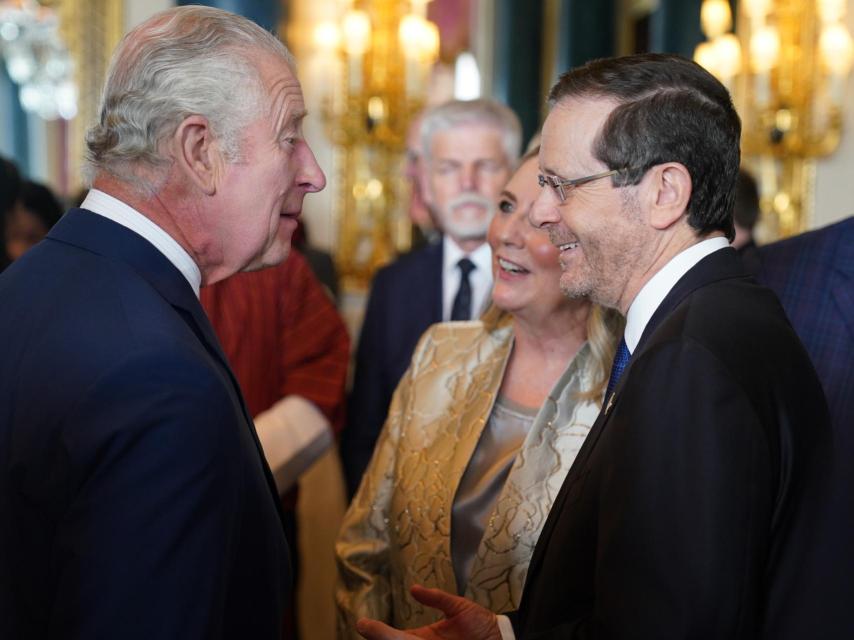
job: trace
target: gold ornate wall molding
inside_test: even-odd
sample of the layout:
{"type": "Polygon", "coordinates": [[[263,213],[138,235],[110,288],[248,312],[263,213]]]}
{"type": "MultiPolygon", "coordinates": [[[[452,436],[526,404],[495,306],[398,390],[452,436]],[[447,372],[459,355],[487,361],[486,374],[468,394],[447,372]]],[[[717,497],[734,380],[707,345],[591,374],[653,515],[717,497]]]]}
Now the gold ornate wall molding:
{"type": "Polygon", "coordinates": [[[85,135],[87,129],[98,116],[98,105],[103,84],[111,55],[124,33],[124,0],[55,0],[55,5],[59,13],[62,34],[75,62],[75,77],[79,91],[77,116],[69,122],[67,133],[67,146],[66,159],[69,190],[71,194],[84,185],[82,170],[84,165],[85,135]]]}
{"type": "Polygon", "coordinates": [[[409,247],[411,230],[406,209],[408,186],[403,174],[403,153],[409,120],[424,106],[432,67],[438,55],[439,39],[437,26],[426,19],[427,0],[337,0],[332,11],[321,16],[302,13],[305,20],[289,23],[287,39],[297,50],[308,54],[301,58],[307,77],[324,78],[316,92],[307,87],[307,98],[319,106],[326,126],[326,138],[334,150],[329,172],[335,236],[333,243],[338,267],[345,290],[365,290],[375,270],[409,247]],[[306,42],[305,33],[311,33],[311,39],[306,42]]]}

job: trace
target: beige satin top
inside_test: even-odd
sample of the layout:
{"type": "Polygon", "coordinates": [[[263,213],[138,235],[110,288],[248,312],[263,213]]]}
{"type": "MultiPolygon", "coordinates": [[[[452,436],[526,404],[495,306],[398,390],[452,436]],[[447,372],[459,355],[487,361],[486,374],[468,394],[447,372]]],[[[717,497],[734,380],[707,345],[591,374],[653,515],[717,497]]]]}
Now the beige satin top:
{"type": "MultiPolygon", "coordinates": [[[[339,574],[336,595],[339,617],[339,637],[359,638],[353,625],[360,616],[375,618],[403,628],[427,624],[441,617],[434,611],[420,606],[407,592],[414,583],[457,592],[450,547],[450,529],[454,497],[498,393],[512,345],[512,318],[492,308],[479,321],[434,324],[421,338],[408,369],[394,395],[388,417],[359,490],[345,516],[335,548],[339,574]]],[[[491,515],[472,566],[466,596],[498,613],[518,608],[529,560],[548,512],[566,474],[597,415],[602,401],[576,401],[576,391],[590,387],[591,361],[589,346],[585,343],[570,364],[539,411],[516,458],[491,515]]]]}
{"type": "Polygon", "coordinates": [[[538,412],[538,407],[533,408],[523,407],[500,395],[493,404],[492,409],[455,493],[452,509],[450,549],[458,593],[465,593],[476,555],[499,496],[502,492],[517,454],[520,450],[538,412]]]}

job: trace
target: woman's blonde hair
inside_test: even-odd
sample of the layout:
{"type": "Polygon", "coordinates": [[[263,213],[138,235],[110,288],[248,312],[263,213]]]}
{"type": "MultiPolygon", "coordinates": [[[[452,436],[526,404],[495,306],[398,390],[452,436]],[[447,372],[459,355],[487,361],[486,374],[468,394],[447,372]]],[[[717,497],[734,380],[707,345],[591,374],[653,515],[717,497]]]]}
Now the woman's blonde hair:
{"type": "Polygon", "coordinates": [[[591,380],[591,386],[578,394],[578,398],[584,400],[595,400],[603,398],[607,385],[618,342],[623,333],[625,320],[618,311],[593,304],[587,319],[587,340],[590,346],[593,362],[591,380]]]}

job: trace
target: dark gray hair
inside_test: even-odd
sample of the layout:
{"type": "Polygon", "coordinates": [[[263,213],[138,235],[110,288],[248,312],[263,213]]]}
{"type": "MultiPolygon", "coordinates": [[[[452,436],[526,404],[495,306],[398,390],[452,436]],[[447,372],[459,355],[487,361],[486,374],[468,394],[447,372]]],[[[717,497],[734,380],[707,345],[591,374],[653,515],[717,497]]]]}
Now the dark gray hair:
{"type": "Polygon", "coordinates": [[[484,99],[466,101],[453,100],[429,109],[424,114],[421,122],[420,135],[423,158],[429,162],[430,148],[434,135],[441,131],[463,125],[481,124],[493,127],[501,134],[503,146],[509,166],[513,166],[519,157],[522,133],[519,119],[513,111],[504,105],[493,100],[484,99]]]}
{"type": "Polygon", "coordinates": [[[196,114],[206,117],[229,162],[238,159],[242,130],[259,114],[264,104],[265,92],[252,59],[261,51],[280,57],[293,68],[293,57],[277,38],[250,20],[222,10],[198,6],[184,6],[160,12],[132,30],[124,37],[113,55],[102,95],[99,121],[87,132],[89,174],[105,171],[141,189],[156,192],[158,179],[163,177],[166,162],[158,148],[161,141],[169,137],[186,117],[196,114]]]}

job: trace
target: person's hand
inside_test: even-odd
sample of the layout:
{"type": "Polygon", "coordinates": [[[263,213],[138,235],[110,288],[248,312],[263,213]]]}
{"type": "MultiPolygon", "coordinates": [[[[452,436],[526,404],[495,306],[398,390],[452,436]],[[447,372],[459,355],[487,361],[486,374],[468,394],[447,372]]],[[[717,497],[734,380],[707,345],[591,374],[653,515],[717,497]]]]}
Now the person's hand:
{"type": "Polygon", "coordinates": [[[377,621],[363,618],[356,623],[357,632],[369,640],[409,640],[415,638],[430,640],[502,640],[496,615],[487,609],[467,599],[436,589],[429,589],[416,584],[410,591],[413,597],[419,602],[427,606],[438,609],[444,613],[445,619],[423,627],[401,631],[377,621]]]}

